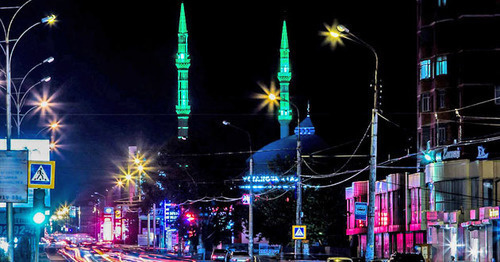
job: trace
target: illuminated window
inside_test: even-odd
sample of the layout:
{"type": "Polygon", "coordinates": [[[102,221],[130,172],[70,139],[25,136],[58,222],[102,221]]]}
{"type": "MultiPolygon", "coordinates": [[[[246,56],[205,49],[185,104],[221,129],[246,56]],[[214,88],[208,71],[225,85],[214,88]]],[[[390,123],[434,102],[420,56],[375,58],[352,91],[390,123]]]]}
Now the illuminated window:
{"type": "Polygon", "coordinates": [[[438,5],[439,7],[443,7],[446,6],[446,0],[438,0],[438,5]]]}
{"type": "Polygon", "coordinates": [[[436,75],[446,75],[447,73],[447,57],[445,56],[438,56],[436,60],[436,75]]]}
{"type": "Polygon", "coordinates": [[[427,79],[431,78],[431,64],[429,59],[427,59],[420,62],[420,79],[427,79]]]}
{"type": "Polygon", "coordinates": [[[388,216],[387,212],[381,212],[379,216],[379,225],[382,226],[387,226],[388,224],[388,216]]]}

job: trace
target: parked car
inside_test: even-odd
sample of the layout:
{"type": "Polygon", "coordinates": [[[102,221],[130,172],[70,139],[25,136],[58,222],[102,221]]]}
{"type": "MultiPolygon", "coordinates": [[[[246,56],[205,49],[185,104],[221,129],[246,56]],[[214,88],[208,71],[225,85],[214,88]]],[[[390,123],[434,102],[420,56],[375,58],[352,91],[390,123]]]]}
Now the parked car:
{"type": "Polygon", "coordinates": [[[232,262],[252,262],[252,260],[248,252],[244,251],[234,251],[230,253],[229,257],[229,261],[232,262]]]}
{"type": "Polygon", "coordinates": [[[216,261],[221,261],[226,262],[228,261],[228,257],[229,251],[225,249],[214,249],[211,256],[211,260],[216,261]]]}
{"type": "Polygon", "coordinates": [[[423,254],[419,254],[401,253],[394,253],[396,254],[392,254],[389,260],[390,261],[395,261],[414,262],[425,262],[425,260],[422,255],[423,254]]]}
{"type": "Polygon", "coordinates": [[[327,262],[352,262],[354,261],[350,258],[344,257],[328,257],[327,262]]]}
{"type": "Polygon", "coordinates": [[[320,258],[314,255],[306,254],[302,254],[286,253],[282,253],[281,256],[280,262],[292,261],[297,262],[316,261],[325,261],[325,259],[324,258],[320,258]]]}

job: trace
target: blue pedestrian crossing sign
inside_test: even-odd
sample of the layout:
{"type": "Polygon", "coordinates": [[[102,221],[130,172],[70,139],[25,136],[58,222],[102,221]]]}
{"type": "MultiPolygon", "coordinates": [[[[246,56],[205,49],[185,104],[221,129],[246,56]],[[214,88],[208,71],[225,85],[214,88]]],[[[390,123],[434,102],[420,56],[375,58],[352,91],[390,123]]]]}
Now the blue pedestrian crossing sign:
{"type": "Polygon", "coordinates": [[[306,239],[306,226],[304,225],[293,225],[292,228],[292,238],[295,239],[306,239]]]}
{"type": "Polygon", "coordinates": [[[35,188],[54,189],[55,171],[55,161],[29,161],[28,176],[28,188],[35,188]]]}

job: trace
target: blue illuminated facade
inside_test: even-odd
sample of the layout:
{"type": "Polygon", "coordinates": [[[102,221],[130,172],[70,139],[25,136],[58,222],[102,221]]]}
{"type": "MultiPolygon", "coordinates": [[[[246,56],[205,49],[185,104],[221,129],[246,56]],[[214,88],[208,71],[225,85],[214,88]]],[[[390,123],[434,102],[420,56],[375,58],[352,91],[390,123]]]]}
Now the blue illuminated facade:
{"type": "MultiPolygon", "coordinates": [[[[286,190],[295,188],[298,181],[295,168],[291,168],[285,173],[274,170],[268,165],[272,161],[282,160],[284,164],[289,163],[295,163],[297,151],[297,141],[300,136],[301,143],[301,150],[302,154],[310,154],[328,147],[325,141],[315,134],[316,131],[309,115],[307,117],[300,123],[300,127],[294,128],[294,134],[280,139],[270,143],[263,147],[253,154],[254,163],[253,184],[253,190],[258,191],[269,189],[282,189],[286,190]]],[[[243,184],[240,188],[245,189],[249,189],[250,177],[248,171],[243,178],[243,184]]]]}

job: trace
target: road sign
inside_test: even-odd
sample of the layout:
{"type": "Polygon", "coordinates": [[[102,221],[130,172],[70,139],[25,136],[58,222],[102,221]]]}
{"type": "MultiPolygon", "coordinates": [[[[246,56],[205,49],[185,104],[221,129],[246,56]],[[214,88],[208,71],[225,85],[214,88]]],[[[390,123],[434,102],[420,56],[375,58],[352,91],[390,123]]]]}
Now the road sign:
{"type": "Polygon", "coordinates": [[[55,171],[55,161],[29,161],[28,176],[29,180],[28,181],[28,188],[39,188],[54,189],[55,171]]]}
{"type": "Polygon", "coordinates": [[[366,220],[367,214],[367,203],[365,202],[355,202],[355,210],[354,214],[355,216],[355,220],[366,220]]]}
{"type": "Polygon", "coordinates": [[[292,228],[292,238],[295,239],[306,239],[306,226],[304,225],[293,225],[292,228]]]}

